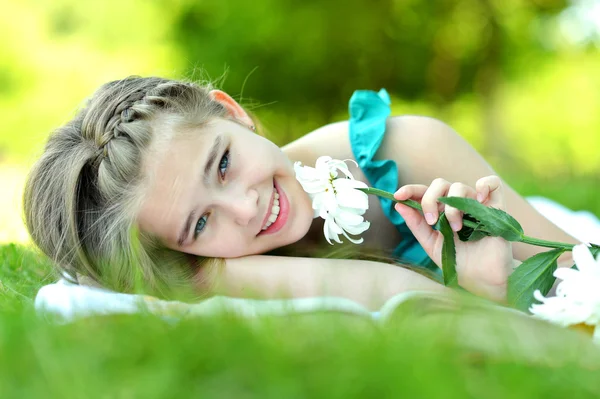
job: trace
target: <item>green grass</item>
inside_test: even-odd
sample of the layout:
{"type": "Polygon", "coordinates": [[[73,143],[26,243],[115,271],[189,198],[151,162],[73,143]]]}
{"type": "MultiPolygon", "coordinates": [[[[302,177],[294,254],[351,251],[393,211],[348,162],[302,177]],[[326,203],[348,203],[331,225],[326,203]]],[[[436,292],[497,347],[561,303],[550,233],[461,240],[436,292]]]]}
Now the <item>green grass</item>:
{"type": "Polygon", "coordinates": [[[466,302],[452,309],[435,302],[422,300],[403,304],[383,327],[357,317],[334,313],[261,319],[250,321],[227,316],[166,321],[150,315],[95,317],[64,325],[35,315],[32,308],[32,298],[39,287],[47,282],[50,265],[34,253],[24,248],[10,245],[0,248],[0,279],[3,285],[0,306],[0,398],[298,398],[404,397],[409,398],[530,398],[534,397],[561,398],[597,397],[600,392],[600,350],[592,345],[588,337],[578,332],[560,329],[532,319],[514,316],[466,302]]]}
{"type": "Polygon", "coordinates": [[[11,311],[20,311],[23,309],[30,309],[33,305],[33,299],[41,286],[48,284],[56,280],[51,263],[42,256],[35,252],[14,244],[0,245],[0,311],[4,312],[11,311]]]}

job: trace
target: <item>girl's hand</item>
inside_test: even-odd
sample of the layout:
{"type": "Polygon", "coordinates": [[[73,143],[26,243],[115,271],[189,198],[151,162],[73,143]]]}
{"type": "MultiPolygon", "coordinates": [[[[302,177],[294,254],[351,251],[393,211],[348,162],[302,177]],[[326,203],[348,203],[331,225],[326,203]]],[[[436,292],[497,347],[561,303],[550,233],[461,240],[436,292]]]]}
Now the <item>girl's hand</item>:
{"type": "MultiPolygon", "coordinates": [[[[462,211],[437,201],[438,197],[463,197],[475,199],[488,206],[505,210],[505,204],[501,179],[496,176],[488,176],[477,180],[475,189],[462,183],[450,183],[443,179],[436,179],[429,185],[404,185],[393,196],[399,200],[411,199],[422,203],[423,213],[402,204],[396,204],[395,208],[404,219],[418,241],[432,260],[441,268],[441,253],[443,242],[443,235],[431,227],[437,222],[440,212],[444,211],[452,228],[456,232],[462,228],[462,211]]],[[[513,268],[513,261],[511,243],[499,237],[486,237],[476,242],[462,242],[455,236],[457,271],[459,285],[475,294],[500,302],[506,301],[507,279],[513,268]]]]}

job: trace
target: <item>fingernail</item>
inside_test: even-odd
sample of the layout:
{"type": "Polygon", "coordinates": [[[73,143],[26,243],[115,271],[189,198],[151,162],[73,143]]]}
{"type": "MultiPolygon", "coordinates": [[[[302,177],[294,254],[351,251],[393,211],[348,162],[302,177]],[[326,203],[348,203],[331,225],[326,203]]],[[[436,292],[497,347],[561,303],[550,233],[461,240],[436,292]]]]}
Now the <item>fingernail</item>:
{"type": "Polygon", "coordinates": [[[482,193],[478,193],[477,196],[477,201],[481,203],[482,201],[483,203],[483,195],[482,193]]]}
{"type": "Polygon", "coordinates": [[[427,222],[427,223],[431,225],[435,223],[435,218],[433,214],[431,213],[427,213],[425,214],[425,218],[427,222]]]}
{"type": "Polygon", "coordinates": [[[460,224],[456,222],[454,222],[450,224],[451,227],[453,231],[459,231],[460,229],[460,224]]]}

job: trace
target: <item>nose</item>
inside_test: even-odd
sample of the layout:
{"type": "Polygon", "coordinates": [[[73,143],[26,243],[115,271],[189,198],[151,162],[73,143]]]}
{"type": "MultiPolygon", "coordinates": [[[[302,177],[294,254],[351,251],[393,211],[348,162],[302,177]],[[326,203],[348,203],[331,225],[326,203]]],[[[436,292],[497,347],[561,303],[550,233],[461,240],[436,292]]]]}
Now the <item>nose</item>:
{"type": "Polygon", "coordinates": [[[258,216],[259,207],[258,204],[258,194],[256,190],[249,190],[244,194],[228,195],[223,198],[222,205],[231,216],[236,223],[242,226],[246,226],[254,219],[258,216]]]}

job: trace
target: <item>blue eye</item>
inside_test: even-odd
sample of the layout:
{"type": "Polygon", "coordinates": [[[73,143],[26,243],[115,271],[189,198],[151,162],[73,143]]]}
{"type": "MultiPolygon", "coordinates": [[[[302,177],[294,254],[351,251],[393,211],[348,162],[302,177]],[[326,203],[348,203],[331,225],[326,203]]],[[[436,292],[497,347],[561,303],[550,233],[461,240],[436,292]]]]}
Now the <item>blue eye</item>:
{"type": "Polygon", "coordinates": [[[227,150],[224,154],[219,163],[219,173],[221,177],[221,179],[224,179],[225,175],[230,163],[230,159],[229,150],[227,150]]]}
{"type": "MultiPolygon", "coordinates": [[[[219,174],[222,180],[224,178],[226,173],[229,167],[230,159],[229,150],[226,150],[219,163],[219,174]]],[[[194,231],[194,239],[201,233],[205,226],[207,222],[208,218],[208,214],[205,214],[198,220],[194,231]]]]}
{"type": "Polygon", "coordinates": [[[201,233],[205,226],[207,222],[208,216],[208,214],[205,214],[198,220],[194,231],[194,239],[196,238],[199,233],[201,233]]]}

